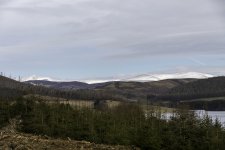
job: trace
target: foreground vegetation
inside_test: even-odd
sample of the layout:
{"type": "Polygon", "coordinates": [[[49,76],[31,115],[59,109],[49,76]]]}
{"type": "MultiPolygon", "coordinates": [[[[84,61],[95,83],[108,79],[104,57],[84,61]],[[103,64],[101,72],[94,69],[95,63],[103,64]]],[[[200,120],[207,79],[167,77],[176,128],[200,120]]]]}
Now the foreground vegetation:
{"type": "Polygon", "coordinates": [[[134,145],[143,149],[158,150],[172,150],[176,149],[187,150],[221,150],[225,149],[225,130],[218,121],[214,122],[207,116],[201,119],[199,118],[192,112],[182,109],[174,113],[174,116],[169,120],[160,119],[160,111],[149,108],[148,113],[144,112],[142,108],[135,104],[122,104],[113,108],[101,107],[95,107],[98,109],[80,108],[74,108],[69,105],[57,103],[53,104],[47,104],[40,100],[26,99],[19,98],[16,102],[11,103],[4,101],[0,101],[0,126],[3,127],[10,118],[20,117],[22,121],[21,126],[19,130],[26,133],[30,133],[40,135],[46,135],[58,138],[70,138],[76,140],[84,140],[96,143],[128,145],[134,145]]]}

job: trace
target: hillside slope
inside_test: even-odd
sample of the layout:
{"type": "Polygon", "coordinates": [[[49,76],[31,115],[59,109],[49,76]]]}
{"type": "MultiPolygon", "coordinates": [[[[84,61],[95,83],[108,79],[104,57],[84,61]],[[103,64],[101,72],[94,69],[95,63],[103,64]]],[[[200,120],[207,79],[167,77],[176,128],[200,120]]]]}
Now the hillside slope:
{"type": "Polygon", "coordinates": [[[167,92],[171,89],[178,86],[191,82],[196,81],[196,79],[172,79],[168,80],[164,80],[151,82],[111,82],[106,85],[99,88],[96,88],[96,90],[100,90],[105,92],[108,93],[112,93],[113,95],[117,95],[121,97],[123,97],[123,99],[132,100],[136,100],[145,101],[147,97],[148,94],[159,95],[163,94],[167,92]]]}
{"type": "Polygon", "coordinates": [[[75,81],[69,82],[59,82],[40,80],[27,81],[24,83],[28,83],[31,85],[42,86],[47,87],[53,89],[71,91],[78,93],[83,93],[87,95],[91,93],[98,93],[100,92],[102,94],[94,94],[93,99],[97,95],[109,95],[101,97],[104,99],[112,98],[115,100],[122,100],[135,101],[142,100],[140,101],[146,100],[147,95],[150,94],[155,94],[157,95],[165,93],[172,88],[181,85],[194,81],[198,80],[196,79],[167,79],[169,80],[165,80],[150,82],[140,82],[122,81],[101,83],[93,84],[89,84],[75,81]]]}
{"type": "Polygon", "coordinates": [[[169,100],[186,100],[190,99],[203,98],[216,97],[225,96],[225,77],[214,77],[216,78],[203,79],[192,82],[175,87],[168,91],[165,95],[161,96],[162,99],[169,100]]]}
{"type": "Polygon", "coordinates": [[[23,95],[23,89],[25,89],[25,87],[29,87],[29,85],[26,85],[17,81],[10,79],[6,77],[0,76],[0,98],[4,98],[5,99],[9,98],[9,99],[23,95]]]}
{"type": "Polygon", "coordinates": [[[14,80],[3,76],[0,76],[0,87],[5,88],[15,89],[20,88],[23,86],[27,86],[25,84],[14,80]]]}

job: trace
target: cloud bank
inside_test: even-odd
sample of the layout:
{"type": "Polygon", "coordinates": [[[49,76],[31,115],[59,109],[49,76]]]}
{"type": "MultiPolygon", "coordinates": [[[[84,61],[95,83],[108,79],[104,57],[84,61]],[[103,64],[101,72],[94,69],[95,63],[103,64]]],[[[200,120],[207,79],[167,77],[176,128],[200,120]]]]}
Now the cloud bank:
{"type": "Polygon", "coordinates": [[[121,73],[152,72],[181,68],[185,68],[192,71],[196,68],[203,68],[210,73],[213,67],[218,68],[225,68],[225,26],[223,0],[171,0],[169,1],[161,0],[98,0],[9,0],[0,0],[0,67],[3,71],[27,75],[32,74],[50,75],[64,77],[72,76],[79,78],[103,75],[108,76],[121,73]]]}

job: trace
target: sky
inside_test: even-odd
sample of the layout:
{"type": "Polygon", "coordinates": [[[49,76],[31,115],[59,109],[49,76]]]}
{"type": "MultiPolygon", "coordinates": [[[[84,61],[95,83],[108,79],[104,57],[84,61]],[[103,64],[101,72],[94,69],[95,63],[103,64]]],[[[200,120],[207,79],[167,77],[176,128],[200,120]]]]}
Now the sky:
{"type": "Polygon", "coordinates": [[[213,74],[225,74],[225,4],[224,0],[118,0],[0,0],[0,71],[13,76],[28,76],[32,75],[45,76],[49,76],[62,79],[79,79],[147,73],[156,73],[185,72],[194,71],[213,74]]]}

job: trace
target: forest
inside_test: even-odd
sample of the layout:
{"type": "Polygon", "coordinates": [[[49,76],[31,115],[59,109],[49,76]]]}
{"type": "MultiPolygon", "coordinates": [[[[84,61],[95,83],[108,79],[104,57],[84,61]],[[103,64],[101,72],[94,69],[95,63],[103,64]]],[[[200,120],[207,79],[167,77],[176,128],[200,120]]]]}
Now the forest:
{"type": "Polygon", "coordinates": [[[208,101],[185,101],[180,103],[183,104],[188,105],[190,109],[195,110],[199,110],[214,111],[225,111],[225,100],[220,100],[214,99],[216,100],[208,101]]]}
{"type": "Polygon", "coordinates": [[[159,109],[149,107],[147,111],[144,111],[140,105],[133,103],[124,103],[118,106],[111,108],[104,106],[94,108],[96,109],[73,107],[67,104],[53,103],[55,104],[48,104],[40,99],[29,99],[19,98],[14,102],[0,101],[0,126],[3,127],[10,118],[18,118],[22,120],[21,124],[18,127],[18,131],[40,135],[45,135],[56,138],[70,138],[76,140],[84,140],[96,143],[118,145],[133,145],[139,147],[144,150],[172,150],[176,149],[187,150],[221,150],[225,149],[225,130],[217,119],[214,123],[208,116],[200,119],[195,113],[182,108],[174,111],[174,115],[168,120],[160,118],[163,115],[159,109]]]}
{"type": "Polygon", "coordinates": [[[161,94],[157,96],[157,99],[160,99],[166,101],[168,100],[173,101],[186,100],[190,100],[200,98],[201,98],[220,97],[225,96],[225,77],[213,77],[215,78],[203,79],[197,80],[193,82],[189,82],[189,83],[174,87],[175,88],[170,89],[167,93],[161,94]]]}
{"type": "Polygon", "coordinates": [[[147,102],[150,104],[176,108],[180,105],[184,104],[189,106],[191,108],[189,109],[197,110],[201,110],[220,111],[224,111],[225,109],[225,77],[213,77],[215,78],[204,79],[200,79],[176,86],[163,93],[157,94],[150,94],[150,92],[147,96],[147,102]]]}

